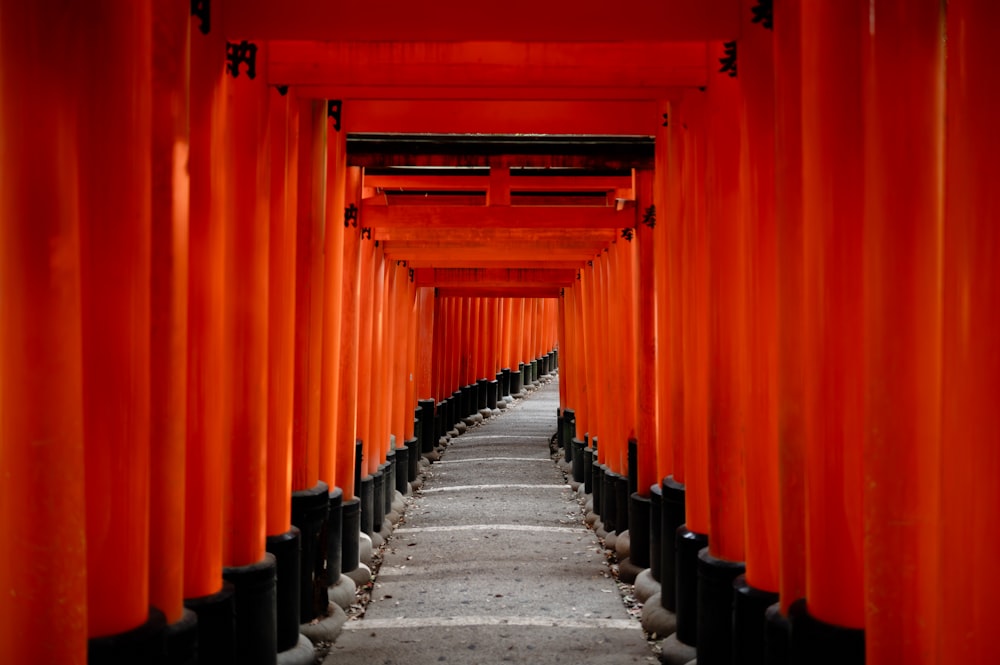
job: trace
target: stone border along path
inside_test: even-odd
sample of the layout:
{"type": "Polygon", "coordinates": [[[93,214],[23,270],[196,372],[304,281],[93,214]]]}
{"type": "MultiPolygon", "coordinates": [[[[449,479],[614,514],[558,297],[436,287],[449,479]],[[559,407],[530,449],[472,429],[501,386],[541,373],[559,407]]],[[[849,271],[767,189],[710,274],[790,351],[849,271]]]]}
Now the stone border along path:
{"type": "Polygon", "coordinates": [[[424,486],[406,499],[406,512],[375,559],[376,568],[367,606],[348,621],[324,661],[324,665],[424,665],[444,663],[496,664],[503,663],[560,663],[609,665],[659,662],[652,645],[644,636],[634,607],[628,611],[622,601],[632,586],[617,583],[607,552],[594,532],[586,527],[577,495],[567,483],[565,472],[551,460],[548,442],[555,430],[559,386],[554,379],[498,417],[489,419],[449,443],[445,459],[425,468],[424,486]]]}

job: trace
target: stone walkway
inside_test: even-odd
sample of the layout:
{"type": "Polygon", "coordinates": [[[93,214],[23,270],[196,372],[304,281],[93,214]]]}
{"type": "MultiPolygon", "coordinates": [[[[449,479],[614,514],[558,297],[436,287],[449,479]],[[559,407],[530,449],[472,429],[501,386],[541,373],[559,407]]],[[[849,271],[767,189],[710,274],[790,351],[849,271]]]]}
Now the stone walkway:
{"type": "Polygon", "coordinates": [[[549,455],[548,441],[557,428],[558,384],[554,381],[451,442],[442,460],[427,469],[423,488],[407,501],[406,515],[387,542],[364,619],[348,621],[325,662],[330,665],[427,665],[443,663],[563,663],[608,665],[657,662],[637,620],[628,615],[596,535],[584,526],[578,501],[549,455]]]}

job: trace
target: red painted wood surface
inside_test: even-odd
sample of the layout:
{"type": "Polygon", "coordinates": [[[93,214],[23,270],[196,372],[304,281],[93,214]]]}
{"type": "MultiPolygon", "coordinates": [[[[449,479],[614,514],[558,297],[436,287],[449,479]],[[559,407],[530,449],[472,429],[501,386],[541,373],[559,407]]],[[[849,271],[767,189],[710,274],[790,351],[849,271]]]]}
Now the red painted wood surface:
{"type": "Polygon", "coordinates": [[[994,110],[1000,101],[997,73],[986,56],[994,50],[994,27],[999,17],[996,4],[979,0],[957,0],[948,4],[947,124],[945,223],[943,229],[943,263],[942,444],[946,453],[941,458],[941,516],[939,541],[942,552],[937,611],[933,617],[941,625],[936,654],[940,664],[949,661],[988,663],[1000,658],[992,620],[1000,577],[992,556],[1000,546],[999,529],[1000,484],[994,482],[1000,466],[1000,436],[994,422],[996,395],[1000,393],[1000,357],[997,353],[996,335],[1000,305],[1000,286],[996,278],[997,259],[1000,254],[1000,233],[995,222],[1000,212],[996,191],[996,155],[1000,147],[1000,136],[993,129],[994,110]]]}
{"type": "Polygon", "coordinates": [[[863,367],[866,350],[863,328],[861,252],[864,185],[863,124],[861,90],[861,6],[832,0],[802,4],[802,65],[804,74],[802,107],[804,228],[806,377],[806,545],[807,603],[810,614],[825,622],[859,629],[864,626],[862,541],[862,513],[863,367]]]}
{"type": "Polygon", "coordinates": [[[780,4],[776,9],[774,45],[775,74],[775,186],[777,195],[775,201],[776,247],[778,376],[777,387],[778,410],[777,417],[779,497],[781,506],[780,523],[780,600],[782,612],[787,612],[791,603],[806,596],[805,521],[804,498],[805,474],[805,376],[806,350],[804,320],[804,219],[802,179],[801,97],[802,93],[801,44],[801,3],[796,0],[780,4]]]}

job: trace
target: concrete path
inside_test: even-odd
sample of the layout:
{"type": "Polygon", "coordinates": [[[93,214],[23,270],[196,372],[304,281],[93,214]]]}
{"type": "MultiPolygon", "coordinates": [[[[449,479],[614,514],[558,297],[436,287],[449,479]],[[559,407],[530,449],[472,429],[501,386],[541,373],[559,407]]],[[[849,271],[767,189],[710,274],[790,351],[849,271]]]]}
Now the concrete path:
{"type": "Polygon", "coordinates": [[[559,388],[554,380],[506,411],[452,441],[443,458],[428,469],[422,490],[409,500],[405,517],[388,541],[364,619],[348,621],[325,662],[331,665],[437,665],[441,663],[561,663],[606,665],[657,662],[636,620],[627,614],[596,536],[583,525],[580,507],[549,454],[548,440],[555,431],[559,388]]]}

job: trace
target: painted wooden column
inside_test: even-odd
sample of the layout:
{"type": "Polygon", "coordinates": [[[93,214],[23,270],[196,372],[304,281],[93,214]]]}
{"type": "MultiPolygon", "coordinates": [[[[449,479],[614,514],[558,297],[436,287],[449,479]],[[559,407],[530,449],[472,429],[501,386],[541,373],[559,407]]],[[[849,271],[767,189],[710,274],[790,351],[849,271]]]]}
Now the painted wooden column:
{"type": "Polygon", "coordinates": [[[190,203],[187,388],[187,444],[185,468],[184,604],[198,615],[199,658],[230,663],[235,658],[233,588],[222,579],[223,551],[224,470],[227,463],[229,408],[224,318],[226,249],[225,223],[227,201],[223,175],[227,168],[226,132],[228,108],[225,44],[218,15],[211,17],[215,28],[205,33],[206,23],[199,17],[192,18],[190,88],[190,203]]]}
{"type": "Polygon", "coordinates": [[[362,442],[362,464],[359,495],[361,499],[361,531],[370,537],[372,533],[373,489],[373,482],[372,474],[377,466],[372,424],[373,378],[372,374],[373,334],[373,301],[375,256],[376,250],[373,240],[362,235],[360,265],[358,360],[357,436],[362,442]]]}
{"type": "Polygon", "coordinates": [[[270,150],[269,251],[268,275],[267,432],[266,481],[267,490],[266,549],[275,556],[277,565],[276,603],[278,622],[276,628],[276,647],[279,653],[295,646],[299,638],[299,619],[301,562],[298,553],[301,547],[301,532],[291,522],[292,474],[292,420],[294,367],[296,225],[295,225],[298,149],[298,104],[293,95],[282,95],[273,87],[269,93],[270,150]]]}
{"type": "Polygon", "coordinates": [[[194,614],[183,607],[183,591],[186,419],[188,307],[188,253],[190,194],[188,163],[190,148],[188,109],[189,88],[190,6],[165,0],[153,3],[152,160],[152,188],[150,393],[150,604],[163,611],[171,628],[168,634],[171,652],[185,652],[179,647],[196,629],[194,614]]]}
{"type": "Polygon", "coordinates": [[[996,195],[996,156],[1000,150],[1000,137],[994,129],[995,110],[1000,102],[1000,86],[989,56],[995,49],[996,4],[980,0],[954,0],[948,4],[946,200],[942,258],[943,264],[942,441],[946,447],[941,460],[940,580],[936,618],[941,628],[937,643],[938,662],[989,663],[1000,658],[992,617],[1000,584],[1000,573],[992,555],[1000,545],[1000,485],[995,480],[1000,469],[1000,433],[994,424],[996,397],[1000,392],[1000,357],[997,353],[996,332],[1000,326],[1000,284],[996,278],[997,258],[1000,254],[1000,231],[995,223],[1000,216],[1000,203],[996,195]]]}
{"type": "Polygon", "coordinates": [[[738,78],[742,101],[740,112],[741,142],[739,206],[743,217],[745,265],[746,376],[743,387],[745,403],[744,469],[746,573],[735,580],[733,600],[733,651],[739,663],[760,663],[765,657],[765,615],[768,607],[778,601],[779,533],[777,408],[777,297],[774,209],[774,75],[772,33],[767,24],[753,24],[752,2],[744,3],[742,37],[739,43],[738,78]]]}
{"type": "Polygon", "coordinates": [[[676,533],[677,637],[682,644],[694,646],[697,640],[697,571],[698,553],[707,543],[710,535],[708,461],[708,405],[709,267],[707,229],[705,215],[705,162],[707,127],[705,117],[705,92],[691,91],[684,95],[679,119],[685,128],[682,196],[684,201],[683,234],[683,266],[680,290],[683,310],[684,386],[684,489],[685,525],[676,533]]]}
{"type": "Polygon", "coordinates": [[[802,178],[802,110],[801,1],[791,0],[775,7],[774,25],[775,97],[775,202],[777,309],[777,400],[778,471],[780,508],[780,534],[779,607],[770,609],[767,615],[766,651],[771,663],[788,657],[789,624],[787,617],[791,604],[806,596],[805,517],[805,369],[806,365],[805,310],[804,216],[802,178]]]}
{"type": "Polygon", "coordinates": [[[326,588],[320,581],[320,533],[327,516],[329,487],[320,477],[320,454],[321,398],[323,366],[324,255],[327,221],[327,103],[323,100],[299,97],[297,103],[299,113],[296,225],[295,357],[292,435],[292,523],[300,529],[302,535],[300,621],[306,623],[327,609],[326,588]]]}
{"type": "Polygon", "coordinates": [[[337,459],[336,464],[337,486],[343,490],[342,521],[341,572],[350,573],[359,567],[360,512],[361,506],[359,481],[362,473],[357,455],[357,440],[360,434],[360,414],[361,387],[359,361],[360,356],[361,272],[363,246],[360,223],[348,217],[346,211],[358,208],[361,198],[361,167],[348,167],[346,171],[343,257],[342,262],[343,270],[340,326],[341,330],[340,358],[339,363],[341,412],[337,422],[337,459]]]}
{"type": "Polygon", "coordinates": [[[862,450],[864,410],[863,368],[865,353],[862,313],[862,226],[865,192],[863,150],[864,120],[862,111],[861,38],[865,12],[860,4],[826,0],[802,4],[802,105],[804,230],[806,375],[805,501],[807,601],[792,606],[791,659],[793,663],[815,662],[819,654],[846,662],[862,662],[864,615],[862,549],[862,450]]]}
{"type": "Polygon", "coordinates": [[[148,661],[161,646],[163,615],[149,606],[150,343],[152,82],[151,6],[110,0],[91,7],[75,27],[86,36],[82,51],[88,55],[79,81],[85,96],[77,112],[79,169],[75,192],[79,207],[84,462],[86,521],[87,619],[90,663],[110,662],[118,658],[148,661]],[[136,652],[114,637],[130,631],[143,645],[136,652]]]}
{"type": "MultiPolygon", "coordinates": [[[[236,652],[239,662],[267,664],[276,662],[276,558],[266,551],[266,506],[268,339],[268,296],[270,183],[269,90],[262,79],[250,76],[250,68],[229,60],[227,85],[226,148],[231,156],[214,186],[226,192],[226,217],[214,221],[225,225],[226,282],[225,315],[226,379],[231,400],[226,451],[226,498],[223,503],[223,550],[224,578],[234,585],[236,652]]],[[[267,46],[230,43],[227,53],[255,47],[255,67],[266,68],[267,46]]]]}
{"type": "Polygon", "coordinates": [[[5,543],[0,553],[0,662],[52,662],[83,665],[87,662],[87,605],[86,534],[81,337],[79,169],[77,111],[84,101],[77,70],[87,63],[77,55],[83,51],[86,36],[74,20],[50,21],[51,10],[36,2],[5,6],[0,32],[0,150],[0,294],[3,324],[0,328],[0,441],[0,521],[3,525],[5,543]],[[58,626],[59,639],[52,639],[52,627],[58,626]]]}
{"type": "Polygon", "coordinates": [[[943,231],[945,102],[944,55],[945,16],[941,3],[880,0],[870,15],[862,53],[865,76],[865,127],[864,305],[865,381],[864,504],[865,662],[875,665],[904,662],[918,664],[936,663],[937,625],[926,620],[937,611],[940,566],[939,525],[941,448],[941,235],[943,231]]]}

